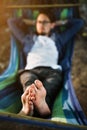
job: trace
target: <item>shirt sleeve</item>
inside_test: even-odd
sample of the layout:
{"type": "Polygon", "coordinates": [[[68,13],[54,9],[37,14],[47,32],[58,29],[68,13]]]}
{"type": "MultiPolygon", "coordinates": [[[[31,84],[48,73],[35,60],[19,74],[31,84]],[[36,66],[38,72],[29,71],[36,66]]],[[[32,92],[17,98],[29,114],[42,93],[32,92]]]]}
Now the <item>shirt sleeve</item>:
{"type": "Polygon", "coordinates": [[[82,27],[84,23],[85,22],[81,19],[72,19],[68,21],[68,23],[70,26],[68,29],[61,33],[62,34],[57,35],[56,44],[57,47],[60,51],[61,49],[72,37],[76,35],[76,34],[82,27]],[[59,45],[58,46],[58,44],[59,44],[59,45]]]}
{"type": "Polygon", "coordinates": [[[9,18],[7,22],[11,32],[12,32],[12,33],[21,44],[23,44],[24,39],[23,41],[24,37],[25,39],[25,34],[22,29],[17,25],[21,25],[20,26],[25,23],[22,22],[22,18],[10,18],[10,20],[9,18]]]}

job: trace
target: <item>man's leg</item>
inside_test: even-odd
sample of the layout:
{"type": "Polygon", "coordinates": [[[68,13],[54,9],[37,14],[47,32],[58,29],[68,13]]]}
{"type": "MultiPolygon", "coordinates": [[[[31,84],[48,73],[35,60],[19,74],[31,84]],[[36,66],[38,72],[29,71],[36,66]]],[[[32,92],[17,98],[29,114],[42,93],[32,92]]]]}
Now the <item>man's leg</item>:
{"type": "MultiPolygon", "coordinates": [[[[39,67],[39,70],[37,67],[34,71],[36,72],[37,72],[37,73],[39,77],[40,81],[42,81],[42,83],[38,82],[37,81],[37,85],[36,85],[39,91],[37,91],[38,93],[38,97],[40,97],[39,92],[43,94],[43,87],[44,87],[46,91],[46,95],[45,100],[47,104],[49,109],[52,110],[53,104],[55,100],[55,99],[59,92],[62,87],[63,76],[61,71],[55,70],[49,67],[39,67]]],[[[37,97],[37,102],[39,102],[40,101],[37,97]]],[[[37,106],[38,103],[36,103],[35,106],[38,107],[38,104],[37,106]]]]}
{"type": "Polygon", "coordinates": [[[53,104],[55,100],[56,97],[60,91],[62,87],[62,85],[63,77],[62,72],[59,71],[59,72],[56,70],[51,70],[46,78],[43,83],[44,86],[47,92],[46,99],[46,101],[50,109],[51,110],[52,110],[53,104]]]}
{"type": "Polygon", "coordinates": [[[31,95],[34,94],[32,95],[36,94],[34,92],[30,92],[34,90],[35,89],[31,90],[32,87],[33,89],[33,85],[32,85],[37,78],[38,80],[38,77],[33,73],[29,71],[25,71],[27,70],[23,71],[23,72],[19,74],[19,81],[21,84],[23,88],[24,93],[23,93],[21,97],[22,104],[22,106],[23,104],[22,109],[19,113],[19,114],[24,115],[34,115],[32,114],[34,110],[34,105],[32,101],[32,100],[36,98],[31,95]]]}
{"type": "Polygon", "coordinates": [[[20,73],[19,79],[21,84],[23,88],[23,91],[25,91],[27,87],[28,86],[32,84],[32,82],[33,84],[35,80],[38,79],[37,75],[35,75],[32,71],[28,70],[30,71],[24,71],[21,75],[20,73]]]}

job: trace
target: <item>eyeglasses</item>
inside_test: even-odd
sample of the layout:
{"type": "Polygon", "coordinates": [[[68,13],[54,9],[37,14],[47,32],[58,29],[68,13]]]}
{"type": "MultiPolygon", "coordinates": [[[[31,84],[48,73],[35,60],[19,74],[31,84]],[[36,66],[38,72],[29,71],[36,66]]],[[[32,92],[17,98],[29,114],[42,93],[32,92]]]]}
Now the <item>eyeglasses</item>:
{"type": "Polygon", "coordinates": [[[42,21],[37,21],[35,22],[41,24],[45,25],[51,23],[50,21],[44,21],[46,20],[42,21]]]}

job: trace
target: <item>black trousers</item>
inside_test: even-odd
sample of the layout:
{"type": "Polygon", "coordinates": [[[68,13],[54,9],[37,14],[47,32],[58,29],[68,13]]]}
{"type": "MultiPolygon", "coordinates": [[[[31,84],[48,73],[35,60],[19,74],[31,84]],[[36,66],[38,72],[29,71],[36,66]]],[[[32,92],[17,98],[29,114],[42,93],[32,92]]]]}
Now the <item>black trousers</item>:
{"type": "Polygon", "coordinates": [[[37,79],[40,79],[38,80],[42,81],[43,85],[45,88],[47,93],[46,97],[46,101],[50,109],[51,110],[52,110],[53,104],[55,100],[55,99],[59,92],[62,87],[63,76],[61,71],[57,69],[58,70],[53,69],[50,67],[36,67],[36,68],[29,70],[25,70],[20,74],[21,84],[24,82],[25,86],[24,84],[23,89],[25,92],[26,87],[30,85],[37,79]]]}

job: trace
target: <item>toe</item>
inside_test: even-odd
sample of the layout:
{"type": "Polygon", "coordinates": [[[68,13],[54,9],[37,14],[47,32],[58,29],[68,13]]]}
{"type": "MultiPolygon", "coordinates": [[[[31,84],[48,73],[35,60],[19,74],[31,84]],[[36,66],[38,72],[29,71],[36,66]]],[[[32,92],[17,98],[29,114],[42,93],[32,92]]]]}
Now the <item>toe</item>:
{"type": "Polygon", "coordinates": [[[34,82],[37,89],[41,89],[43,86],[42,82],[39,80],[35,80],[35,82],[34,82]]]}

